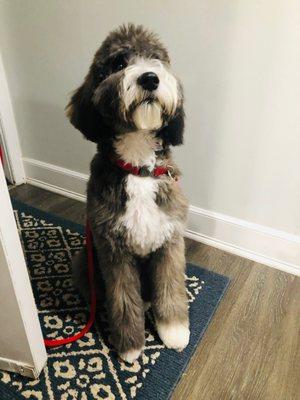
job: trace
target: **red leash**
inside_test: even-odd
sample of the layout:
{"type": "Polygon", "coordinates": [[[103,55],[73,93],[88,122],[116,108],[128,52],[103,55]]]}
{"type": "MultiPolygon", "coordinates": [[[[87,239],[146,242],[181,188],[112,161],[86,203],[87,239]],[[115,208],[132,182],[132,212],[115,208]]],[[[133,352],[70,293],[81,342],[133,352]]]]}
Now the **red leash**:
{"type": "Polygon", "coordinates": [[[85,335],[90,329],[93,324],[95,319],[96,305],[96,294],[94,282],[94,274],[93,255],[92,234],[88,221],[86,224],[86,246],[87,250],[88,272],[88,276],[90,292],[90,316],[88,321],[85,327],[81,331],[74,335],[63,339],[44,339],[44,342],[47,347],[54,347],[64,345],[75,341],[79,339],[85,335]]]}

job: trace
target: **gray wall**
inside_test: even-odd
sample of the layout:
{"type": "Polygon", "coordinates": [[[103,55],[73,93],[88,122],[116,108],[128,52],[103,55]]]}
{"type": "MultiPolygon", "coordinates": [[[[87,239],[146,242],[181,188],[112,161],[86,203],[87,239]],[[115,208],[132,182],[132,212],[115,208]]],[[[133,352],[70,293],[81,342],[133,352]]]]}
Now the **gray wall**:
{"type": "Polygon", "coordinates": [[[72,1],[0,0],[0,43],[24,157],[28,157],[84,173],[88,172],[88,164],[95,147],[84,141],[65,119],[64,110],[69,93],[82,81],[95,51],[109,30],[124,22],[142,23],[158,32],[169,49],[175,70],[182,78],[185,87],[187,119],[186,144],[175,153],[184,173],[183,185],[192,205],[295,234],[300,234],[299,202],[300,198],[300,21],[300,3],[295,0],[236,1],[214,0],[90,1],[72,1]]]}

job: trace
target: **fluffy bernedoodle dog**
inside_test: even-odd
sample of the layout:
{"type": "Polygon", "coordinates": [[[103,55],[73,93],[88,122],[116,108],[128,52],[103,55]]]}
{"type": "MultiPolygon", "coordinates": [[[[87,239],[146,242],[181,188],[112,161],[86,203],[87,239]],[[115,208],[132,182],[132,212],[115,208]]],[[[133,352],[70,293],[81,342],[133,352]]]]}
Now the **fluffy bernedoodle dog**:
{"type": "MultiPolygon", "coordinates": [[[[185,348],[189,341],[188,301],[185,286],[185,254],[183,234],[187,211],[187,202],[177,181],[180,173],[172,158],[170,147],[182,144],[184,125],[183,96],[181,83],[171,70],[168,52],[156,35],[140,26],[126,25],[110,33],[97,52],[84,82],[74,93],[67,108],[67,114],[72,124],[89,140],[97,143],[97,152],[92,161],[87,191],[87,217],[91,227],[97,260],[96,269],[104,281],[107,312],[110,326],[112,343],[122,359],[131,363],[138,358],[142,351],[145,339],[145,302],[151,303],[158,334],[166,347],[180,351],[185,348]]],[[[74,264],[74,277],[83,289],[86,268],[83,264],[83,252],[74,264]]]]}

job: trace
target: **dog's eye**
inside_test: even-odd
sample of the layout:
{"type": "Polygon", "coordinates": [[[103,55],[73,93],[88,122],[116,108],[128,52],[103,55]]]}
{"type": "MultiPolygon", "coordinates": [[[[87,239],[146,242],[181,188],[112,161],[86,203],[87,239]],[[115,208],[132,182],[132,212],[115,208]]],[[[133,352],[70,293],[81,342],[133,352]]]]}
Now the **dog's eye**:
{"type": "Polygon", "coordinates": [[[127,66],[127,62],[124,55],[119,55],[113,60],[112,65],[112,71],[115,72],[121,71],[123,69],[127,66]]]}

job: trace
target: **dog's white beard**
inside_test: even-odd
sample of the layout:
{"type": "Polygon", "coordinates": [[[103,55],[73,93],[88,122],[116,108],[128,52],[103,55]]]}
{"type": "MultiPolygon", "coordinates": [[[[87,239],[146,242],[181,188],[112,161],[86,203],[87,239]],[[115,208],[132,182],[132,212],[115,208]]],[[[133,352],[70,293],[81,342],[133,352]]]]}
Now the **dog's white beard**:
{"type": "Polygon", "coordinates": [[[145,129],[150,130],[156,129],[161,127],[162,123],[162,107],[157,101],[150,103],[143,103],[136,108],[133,114],[133,120],[136,127],[143,130],[145,129]]]}
{"type": "Polygon", "coordinates": [[[138,129],[153,129],[161,127],[162,123],[162,112],[172,116],[175,112],[179,101],[177,80],[165,64],[158,60],[154,59],[148,59],[138,58],[134,63],[126,68],[122,86],[125,115],[134,103],[139,104],[133,114],[133,120],[138,129]],[[157,89],[150,93],[137,84],[137,80],[139,76],[148,71],[154,72],[159,77],[159,85],[157,89]],[[154,96],[154,100],[150,103],[147,102],[149,96],[154,96]]]}

